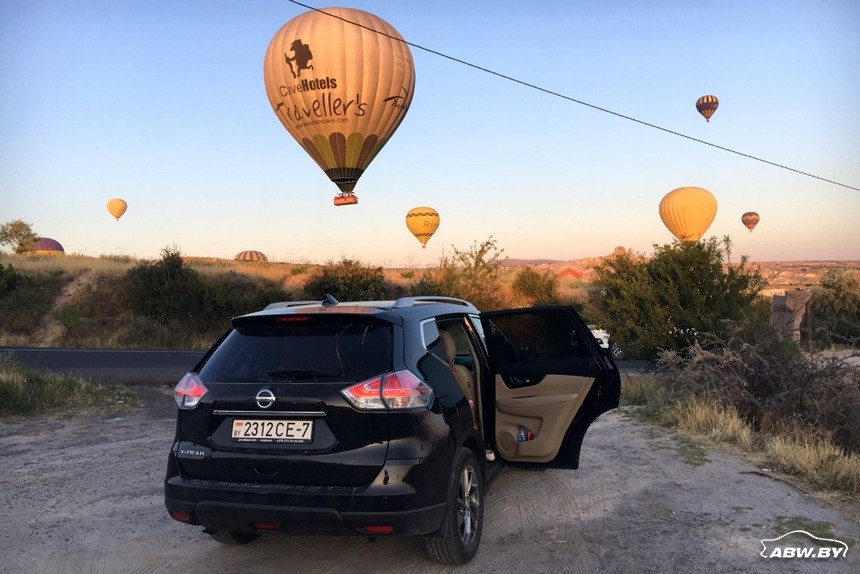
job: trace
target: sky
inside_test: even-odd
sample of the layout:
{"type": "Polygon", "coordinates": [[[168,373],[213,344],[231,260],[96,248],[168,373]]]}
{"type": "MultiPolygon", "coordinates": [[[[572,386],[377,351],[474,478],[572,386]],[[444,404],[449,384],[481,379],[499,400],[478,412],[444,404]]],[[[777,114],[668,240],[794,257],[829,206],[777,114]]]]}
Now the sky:
{"type": "MultiPolygon", "coordinates": [[[[657,214],[660,199],[682,185],[705,187],[718,199],[718,212],[706,236],[731,236],[734,259],[746,254],[754,261],[860,259],[860,192],[720,150],[519,84],[413,47],[416,78],[414,100],[401,125],[358,182],[358,205],[333,207],[336,188],[281,125],[268,102],[263,83],[263,56],[278,28],[307,9],[287,1],[141,0],[2,0],[0,8],[0,223],[23,218],[40,235],[58,240],[68,253],[156,258],[167,247],[191,256],[229,258],[244,250],[259,250],[275,261],[323,263],[349,257],[372,265],[421,267],[492,237],[507,258],[567,260],[606,255],[619,245],[646,254],[673,239],[657,214]],[[406,228],[405,214],[415,206],[431,206],[441,214],[441,225],[424,250],[406,228]],[[104,206],[112,196],[126,199],[130,208],[118,223],[104,206]],[[740,222],[745,211],[758,211],[762,220],[751,234],[740,222]]],[[[702,2],[676,0],[388,1],[334,3],[367,11],[391,23],[407,41],[579,101],[860,189],[860,3],[855,0],[781,0],[702,2]],[[709,123],[694,109],[697,97],[716,94],[721,104],[709,123]]],[[[333,5],[306,1],[318,9],[333,5]]]]}

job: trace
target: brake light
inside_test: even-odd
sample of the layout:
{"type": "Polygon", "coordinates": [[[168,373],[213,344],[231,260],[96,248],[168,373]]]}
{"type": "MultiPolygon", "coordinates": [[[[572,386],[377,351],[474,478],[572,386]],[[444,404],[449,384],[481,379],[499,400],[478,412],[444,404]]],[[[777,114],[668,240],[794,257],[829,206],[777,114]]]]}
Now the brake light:
{"type": "Polygon", "coordinates": [[[361,382],[340,391],[354,407],[360,410],[402,410],[416,408],[427,407],[432,403],[433,393],[429,386],[410,371],[404,370],[388,373],[378,377],[361,382]]]}
{"type": "Polygon", "coordinates": [[[278,323],[286,323],[305,322],[310,321],[311,317],[307,316],[297,315],[293,315],[291,316],[283,316],[275,317],[274,321],[278,323]]]}
{"type": "Polygon", "coordinates": [[[187,373],[179,382],[174,390],[174,398],[179,408],[187,410],[194,409],[200,401],[207,391],[207,389],[197,375],[193,373],[187,373]]]}
{"type": "Polygon", "coordinates": [[[375,525],[373,526],[365,526],[361,528],[368,534],[389,534],[394,532],[394,525],[375,525]]]}

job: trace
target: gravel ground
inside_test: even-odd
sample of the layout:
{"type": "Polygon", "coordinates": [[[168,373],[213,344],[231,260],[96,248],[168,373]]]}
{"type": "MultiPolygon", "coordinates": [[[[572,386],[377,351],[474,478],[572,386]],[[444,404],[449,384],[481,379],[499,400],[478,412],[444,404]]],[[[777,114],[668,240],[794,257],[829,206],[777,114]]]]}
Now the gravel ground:
{"type": "MultiPolygon", "coordinates": [[[[580,471],[506,469],[493,481],[486,498],[485,527],[481,549],[472,563],[460,568],[441,567],[426,558],[420,539],[382,538],[373,543],[364,538],[265,536],[247,546],[226,548],[194,528],[169,519],[162,504],[162,478],[174,427],[174,410],[169,388],[142,388],[143,406],[120,415],[70,419],[43,418],[0,422],[0,573],[130,573],[181,572],[188,574],[247,572],[407,572],[411,574],[443,572],[685,572],[689,573],[742,572],[860,572],[860,529],[855,506],[839,508],[826,507],[789,484],[760,474],[761,469],[721,452],[698,452],[678,435],[640,422],[617,410],[602,416],[589,432],[584,443],[580,471]],[[829,537],[849,543],[847,557],[834,560],[761,558],[762,538],[776,538],[794,529],[831,528],[829,537]]],[[[804,535],[793,535],[785,540],[803,543],[804,535]]]]}

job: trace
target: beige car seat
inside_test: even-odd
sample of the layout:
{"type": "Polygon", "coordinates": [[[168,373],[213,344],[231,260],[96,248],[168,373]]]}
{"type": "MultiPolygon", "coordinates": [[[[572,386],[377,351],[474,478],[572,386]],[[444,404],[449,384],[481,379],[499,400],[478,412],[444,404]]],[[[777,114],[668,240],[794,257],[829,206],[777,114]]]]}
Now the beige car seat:
{"type": "Polygon", "coordinates": [[[465,366],[455,363],[456,353],[456,346],[453,336],[448,331],[440,330],[439,332],[443,347],[445,358],[453,373],[461,389],[465,396],[470,402],[474,402],[475,398],[475,385],[471,373],[465,366]]]}

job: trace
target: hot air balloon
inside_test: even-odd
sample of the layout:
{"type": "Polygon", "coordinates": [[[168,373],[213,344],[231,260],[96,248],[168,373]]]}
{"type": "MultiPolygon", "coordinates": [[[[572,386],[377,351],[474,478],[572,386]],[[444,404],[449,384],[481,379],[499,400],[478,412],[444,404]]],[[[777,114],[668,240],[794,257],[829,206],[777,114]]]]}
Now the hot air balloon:
{"type": "Polygon", "coordinates": [[[759,214],[755,212],[747,212],[742,215],[741,222],[752,232],[760,220],[759,214]]]}
{"type": "Polygon", "coordinates": [[[719,104],[718,98],[713,95],[706,95],[699,98],[696,103],[696,108],[701,115],[709,122],[710,118],[718,108],[719,104]]]}
{"type": "Polygon", "coordinates": [[[122,215],[126,212],[127,208],[127,202],[120,198],[111,198],[107,203],[107,209],[116,219],[118,221],[122,215]]]}
{"type": "Polygon", "coordinates": [[[239,261],[249,261],[264,262],[268,262],[266,255],[259,251],[253,250],[248,250],[238,253],[234,258],[234,260],[239,261]]]}
{"type": "Polygon", "coordinates": [[[358,203],[353,191],[357,181],[400,124],[411,103],[415,85],[414,64],[408,45],[391,25],[374,15],[357,9],[327,8],[324,12],[308,11],[290,20],[277,32],[269,45],[264,60],[264,82],[270,104],[282,124],[342,192],[334,198],[335,206],[358,203]]]}
{"type": "Polygon", "coordinates": [[[28,254],[39,255],[64,255],[64,250],[61,244],[54,239],[41,237],[37,239],[29,248],[28,254]]]}
{"type": "Polygon", "coordinates": [[[422,243],[422,248],[426,248],[426,244],[439,227],[440,219],[438,212],[434,209],[429,207],[415,207],[408,212],[406,216],[406,224],[409,231],[422,243]]]}
{"type": "Polygon", "coordinates": [[[659,213],[662,220],[675,237],[682,241],[698,241],[704,234],[714,219],[717,208],[717,202],[714,196],[708,191],[699,187],[682,187],[671,191],[662,198],[659,207],[659,213]]]}

